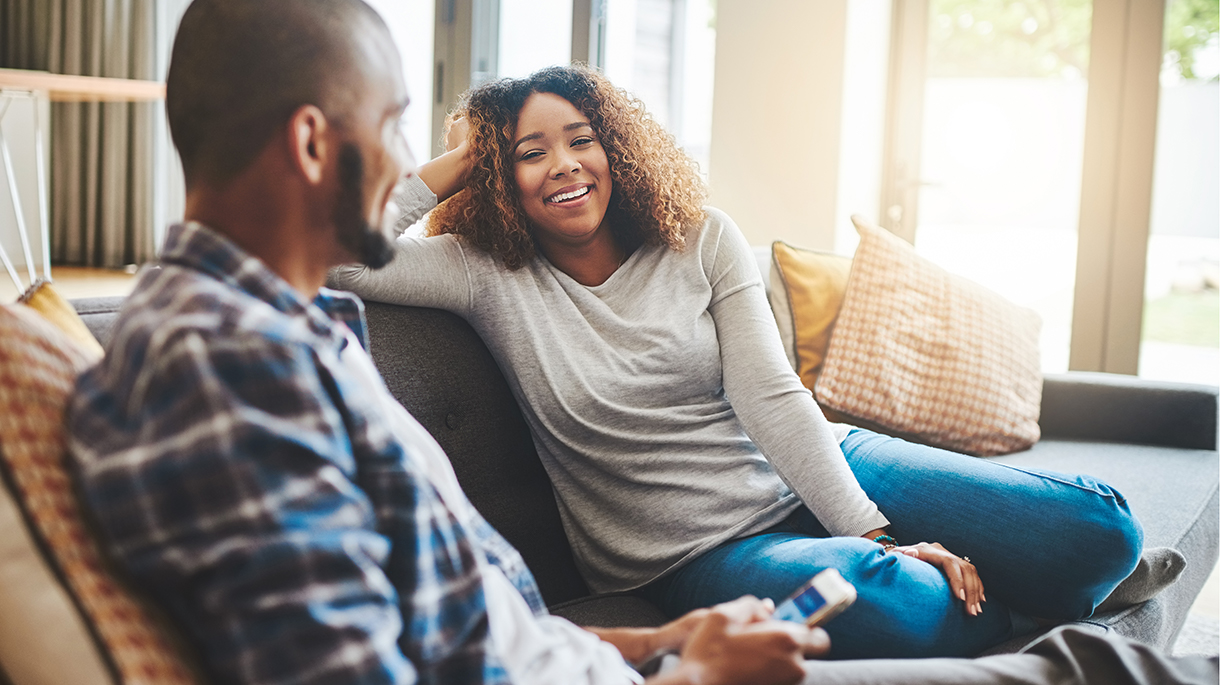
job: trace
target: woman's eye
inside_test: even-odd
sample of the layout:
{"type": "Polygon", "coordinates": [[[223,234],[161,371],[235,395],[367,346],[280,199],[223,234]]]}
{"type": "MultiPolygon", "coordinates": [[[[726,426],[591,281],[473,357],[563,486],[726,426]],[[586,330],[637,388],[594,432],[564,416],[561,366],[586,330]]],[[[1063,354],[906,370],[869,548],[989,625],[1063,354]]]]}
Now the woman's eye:
{"type": "Polygon", "coordinates": [[[542,155],[542,152],[536,150],[525,153],[521,158],[522,161],[530,160],[538,157],[542,155]]]}
{"type": "Polygon", "coordinates": [[[583,137],[575,139],[572,143],[573,147],[590,144],[594,142],[591,137],[583,137]]]}

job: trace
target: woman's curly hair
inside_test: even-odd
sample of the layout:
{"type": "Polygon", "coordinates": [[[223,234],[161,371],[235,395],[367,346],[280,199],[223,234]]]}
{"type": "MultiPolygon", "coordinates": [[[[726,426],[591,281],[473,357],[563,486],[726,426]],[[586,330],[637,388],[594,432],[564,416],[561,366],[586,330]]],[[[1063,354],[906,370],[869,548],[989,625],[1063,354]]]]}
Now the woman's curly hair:
{"type": "Polygon", "coordinates": [[[434,209],[426,228],[429,235],[453,234],[500,258],[509,269],[517,269],[536,254],[536,245],[517,188],[514,169],[513,144],[518,115],[530,94],[549,93],[563,97],[587,118],[608,159],[613,189],[607,212],[608,224],[624,249],[632,250],[642,244],[664,244],[677,251],[685,247],[686,230],[705,221],[706,189],[695,163],[679,148],[671,135],[646,112],[641,102],[588,67],[549,67],[522,79],[501,79],[477,87],[465,93],[446,124],[460,117],[468,118],[471,165],[464,189],[434,209]]]}

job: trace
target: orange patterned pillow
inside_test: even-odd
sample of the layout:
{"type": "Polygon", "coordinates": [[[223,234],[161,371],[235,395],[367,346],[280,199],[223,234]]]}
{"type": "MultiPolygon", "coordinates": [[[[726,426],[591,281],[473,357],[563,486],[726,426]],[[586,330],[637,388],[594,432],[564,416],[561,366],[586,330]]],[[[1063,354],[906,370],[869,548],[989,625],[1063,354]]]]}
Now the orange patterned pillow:
{"type": "Polygon", "coordinates": [[[910,244],[856,216],[851,217],[862,239],[854,257],[844,299],[814,393],[819,403],[858,424],[919,442],[979,456],[1008,453],[1029,447],[1041,437],[1038,422],[1042,381],[1039,357],[1040,317],[1033,311],[1013,304],[981,286],[950,273],[918,256],[910,244]]]}
{"type": "Polygon", "coordinates": [[[21,304],[0,306],[0,465],[34,537],[48,553],[47,558],[78,605],[114,671],[116,683],[157,685],[199,682],[172,645],[172,632],[156,620],[152,609],[144,605],[108,571],[102,555],[85,526],[65,466],[66,444],[64,413],[78,374],[99,356],[78,345],[32,309],[21,304]]]}

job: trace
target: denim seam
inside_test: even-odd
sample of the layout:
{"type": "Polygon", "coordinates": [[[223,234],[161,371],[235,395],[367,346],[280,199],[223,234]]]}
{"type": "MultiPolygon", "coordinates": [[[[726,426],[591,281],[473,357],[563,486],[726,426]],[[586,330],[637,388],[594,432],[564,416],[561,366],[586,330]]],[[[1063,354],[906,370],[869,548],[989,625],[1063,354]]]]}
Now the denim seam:
{"type": "Polygon", "coordinates": [[[1081,491],[1088,492],[1109,499],[1114,499],[1119,505],[1127,505],[1127,499],[1107,484],[1111,491],[1110,493],[1105,493],[1101,492],[1096,489],[1083,486],[1079,484],[1065,480],[1043,472],[1033,471],[1006,463],[990,462],[999,466],[1035,477],[1042,478],[1063,485],[1069,486],[1081,491]]]}
{"type": "MultiPolygon", "coordinates": [[[[1119,505],[1126,505],[1128,500],[1110,486],[1111,493],[1107,494],[1098,491],[1098,490],[1060,479],[1046,473],[1032,471],[1010,464],[992,461],[988,461],[988,463],[1039,478],[1041,478],[1087,492],[1116,501],[1119,505]]],[[[857,432],[867,432],[860,429],[853,429],[842,442],[846,442],[851,435],[857,432]]],[[[864,456],[870,456],[877,448],[869,446],[864,456]]]]}

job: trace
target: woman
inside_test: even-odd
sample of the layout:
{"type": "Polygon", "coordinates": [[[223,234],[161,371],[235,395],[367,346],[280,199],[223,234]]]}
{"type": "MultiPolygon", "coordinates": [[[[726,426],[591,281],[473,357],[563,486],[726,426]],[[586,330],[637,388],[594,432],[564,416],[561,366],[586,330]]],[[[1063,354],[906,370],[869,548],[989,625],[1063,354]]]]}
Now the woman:
{"type": "Polygon", "coordinates": [[[751,250],[729,216],[701,205],[706,194],[694,166],[635,100],[586,68],[550,68],[523,79],[491,82],[466,94],[449,133],[454,149],[425,166],[400,191],[401,231],[435,206],[424,238],[400,237],[398,258],[384,270],[344,269],[334,279],[367,299],[448,309],[465,317],[486,342],[509,380],[553,483],[564,524],[582,572],[595,592],[637,590],[674,616],[748,593],[780,600],[821,569],[835,567],[859,590],[858,603],[828,625],[834,657],[969,655],[1037,627],[1034,619],[1069,620],[1085,617],[1137,565],[1142,531],[1118,492],[1089,478],[1023,471],[827,422],[784,357],[751,250]]]}

